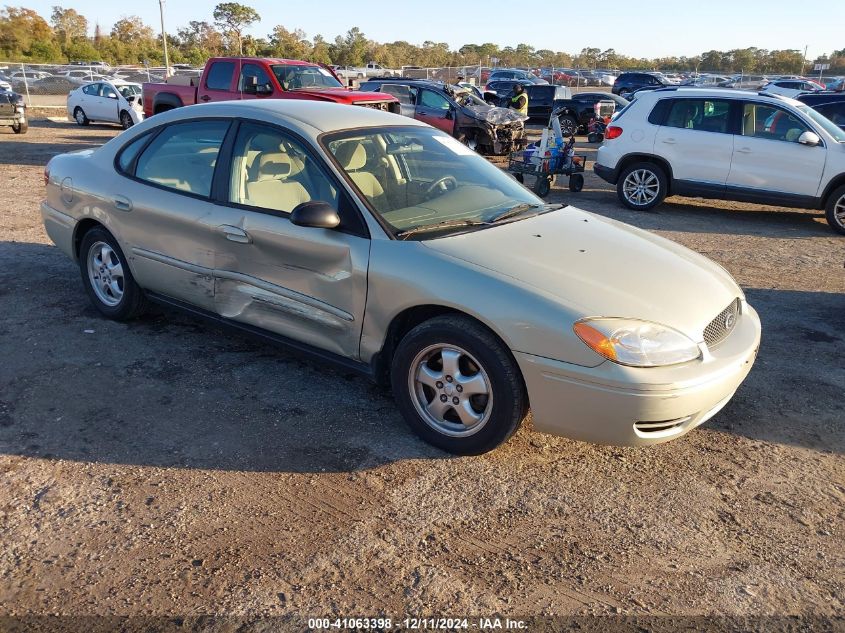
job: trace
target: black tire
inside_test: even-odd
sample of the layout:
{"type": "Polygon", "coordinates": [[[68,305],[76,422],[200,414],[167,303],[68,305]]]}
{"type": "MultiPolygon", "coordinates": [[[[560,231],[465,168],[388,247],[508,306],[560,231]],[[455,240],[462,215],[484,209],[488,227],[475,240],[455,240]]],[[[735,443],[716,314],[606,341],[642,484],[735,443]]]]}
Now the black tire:
{"type": "Polygon", "coordinates": [[[598,135],[595,133],[589,133],[587,138],[589,143],[595,143],[599,142],[598,139],[598,135]]]}
{"type": "Polygon", "coordinates": [[[104,227],[94,227],[84,234],[80,247],[78,262],[84,287],[93,305],[107,318],[118,321],[130,320],[140,315],[146,310],[148,303],[142,290],[135,281],[122,250],[114,237],[104,227]],[[103,243],[108,245],[122,268],[122,295],[116,305],[109,305],[100,298],[94,288],[88,268],[88,262],[89,254],[94,248],[103,243]]]}
{"type": "MultiPolygon", "coordinates": [[[[490,451],[504,442],[518,429],[528,410],[528,398],[519,368],[506,346],[491,332],[476,321],[462,315],[443,315],[423,322],[403,337],[395,353],[391,370],[392,386],[399,410],[413,431],[427,442],[450,453],[462,455],[476,455],[490,451]],[[477,360],[479,374],[483,370],[493,401],[484,400],[486,421],[470,434],[456,437],[440,430],[427,421],[418,410],[422,405],[415,389],[417,369],[414,365],[420,354],[441,345],[459,347],[477,360]]],[[[455,413],[455,409],[448,406],[447,415],[455,413]]],[[[432,403],[438,396],[431,388],[432,403]]],[[[443,382],[444,388],[451,385],[443,382]]]]}
{"type": "Polygon", "coordinates": [[[573,136],[577,133],[578,129],[578,123],[573,117],[569,116],[559,116],[559,121],[563,137],[568,137],[573,136]]]}
{"type": "Polygon", "coordinates": [[[516,173],[514,176],[517,181],[522,184],[524,183],[524,175],[521,173],[516,173]]]}
{"type": "MultiPolygon", "coordinates": [[[[629,209],[638,210],[649,210],[661,203],[667,195],[668,181],[664,169],[655,163],[649,162],[640,162],[630,165],[622,171],[617,182],[617,194],[621,203],[629,209]],[[645,187],[644,193],[645,199],[639,204],[635,197],[626,193],[628,178],[638,172],[645,187]],[[656,195],[652,196],[654,183],[656,183],[656,195]]],[[[631,182],[632,187],[637,183],[631,182]]]]}
{"type": "Polygon", "coordinates": [[[568,185],[571,192],[579,192],[583,189],[584,181],[584,177],[581,173],[577,173],[570,176],[568,185]]]}
{"type": "Polygon", "coordinates": [[[841,234],[845,234],[845,184],[832,192],[827,201],[825,211],[827,221],[833,230],[841,234]]]}
{"type": "Polygon", "coordinates": [[[120,123],[123,129],[128,129],[134,125],[134,122],[131,116],[127,111],[123,110],[120,114],[120,123]]]}
{"type": "Polygon", "coordinates": [[[533,190],[536,194],[542,198],[548,195],[550,191],[551,185],[551,178],[544,176],[538,176],[536,179],[533,190]]]}
{"type": "Polygon", "coordinates": [[[76,107],[74,111],[74,118],[79,126],[85,126],[89,125],[90,121],[84,111],[81,107],[76,107]]]}
{"type": "Polygon", "coordinates": [[[28,130],[28,122],[21,123],[13,124],[12,129],[15,134],[25,134],[28,130]]]}

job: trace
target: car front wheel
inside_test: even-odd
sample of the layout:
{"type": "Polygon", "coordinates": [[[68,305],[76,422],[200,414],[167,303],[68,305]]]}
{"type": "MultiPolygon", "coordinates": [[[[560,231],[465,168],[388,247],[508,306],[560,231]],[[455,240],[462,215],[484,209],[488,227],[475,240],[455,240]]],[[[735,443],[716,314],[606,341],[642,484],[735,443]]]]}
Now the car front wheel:
{"type": "Polygon", "coordinates": [[[147,301],[141,289],[134,280],[122,250],[113,236],[102,227],[90,229],[83,237],[79,253],[79,265],[82,278],[86,291],[95,307],[107,318],[120,321],[131,319],[143,313],[147,305],[147,301]]]}
{"type": "Polygon", "coordinates": [[[527,397],[518,366],[509,351],[494,334],[473,320],[463,316],[447,315],[426,321],[412,329],[401,341],[396,351],[391,372],[391,382],[400,412],[414,431],[426,441],[448,452],[463,455],[474,455],[490,451],[508,439],[518,428],[527,412],[527,397]]]}
{"type": "Polygon", "coordinates": [[[845,235],[845,184],[834,191],[828,200],[826,207],[826,218],[830,226],[836,231],[845,235]]]}
{"type": "Polygon", "coordinates": [[[663,169],[654,163],[643,162],[632,165],[623,170],[617,183],[617,193],[620,200],[626,207],[636,210],[648,210],[656,206],[666,197],[667,189],[667,178],[663,169]]]}
{"type": "Polygon", "coordinates": [[[131,116],[128,112],[124,110],[120,115],[120,123],[123,129],[127,129],[131,127],[134,123],[134,122],[131,116]]]}
{"type": "Polygon", "coordinates": [[[74,111],[74,118],[78,125],[83,126],[89,125],[90,121],[81,107],[77,107],[74,111]]]}

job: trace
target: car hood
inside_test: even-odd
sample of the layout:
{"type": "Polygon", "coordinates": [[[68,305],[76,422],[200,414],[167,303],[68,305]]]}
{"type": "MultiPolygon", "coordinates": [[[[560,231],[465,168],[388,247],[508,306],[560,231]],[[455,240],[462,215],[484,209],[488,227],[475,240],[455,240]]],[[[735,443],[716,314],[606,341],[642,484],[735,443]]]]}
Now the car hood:
{"type": "Polygon", "coordinates": [[[592,316],[637,318],[672,326],[696,341],[701,341],[704,327],[720,312],[743,293],[723,268],[706,258],[671,241],[631,226],[570,207],[527,219],[458,235],[421,242],[428,248],[512,278],[518,283],[532,287],[562,304],[581,317],[592,316]]]}

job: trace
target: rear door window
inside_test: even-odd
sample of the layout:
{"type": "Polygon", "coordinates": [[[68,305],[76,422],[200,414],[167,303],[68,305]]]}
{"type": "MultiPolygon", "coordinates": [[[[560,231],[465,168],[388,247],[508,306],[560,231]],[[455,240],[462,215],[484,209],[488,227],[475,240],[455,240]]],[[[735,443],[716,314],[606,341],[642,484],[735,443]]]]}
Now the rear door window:
{"type": "Polygon", "coordinates": [[[208,70],[206,81],[206,88],[212,90],[230,90],[235,70],[235,63],[227,61],[219,61],[213,63],[208,70]]]}
{"type": "Polygon", "coordinates": [[[730,102],[726,100],[692,99],[677,99],[673,101],[664,125],[670,127],[720,133],[728,133],[730,114],[730,102]]]}
{"type": "Polygon", "coordinates": [[[213,178],[219,151],[229,126],[229,122],[220,120],[200,120],[169,125],[147,146],[137,160],[135,177],[166,188],[206,197],[210,195],[213,178]]]}

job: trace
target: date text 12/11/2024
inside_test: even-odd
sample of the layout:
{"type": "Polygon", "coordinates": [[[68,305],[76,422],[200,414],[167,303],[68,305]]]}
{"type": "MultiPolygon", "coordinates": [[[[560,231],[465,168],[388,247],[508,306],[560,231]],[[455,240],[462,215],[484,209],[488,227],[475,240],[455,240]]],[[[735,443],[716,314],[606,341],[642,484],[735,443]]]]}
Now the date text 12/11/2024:
{"type": "Polygon", "coordinates": [[[525,630],[527,625],[525,621],[516,619],[493,617],[465,618],[437,618],[433,617],[423,618],[409,617],[398,619],[380,617],[376,618],[358,617],[346,617],[342,618],[308,618],[308,629],[315,630],[348,629],[353,630],[473,630],[525,630]]]}

